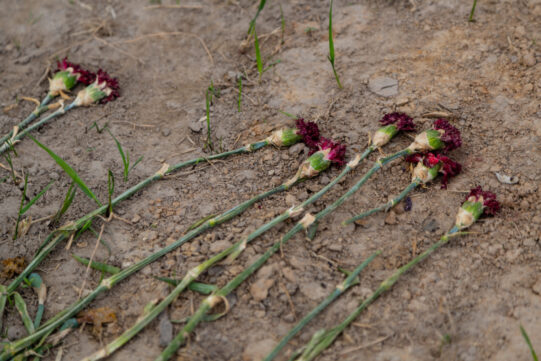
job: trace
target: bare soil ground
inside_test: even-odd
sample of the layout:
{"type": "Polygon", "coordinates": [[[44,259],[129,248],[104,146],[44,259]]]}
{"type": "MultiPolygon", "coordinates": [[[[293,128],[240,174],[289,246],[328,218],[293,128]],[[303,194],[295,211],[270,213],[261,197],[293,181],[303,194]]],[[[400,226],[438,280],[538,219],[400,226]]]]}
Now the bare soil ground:
{"type": "MultiPolygon", "coordinates": [[[[348,156],[364,148],[382,113],[396,109],[413,115],[423,130],[432,120],[421,116],[432,111],[450,112],[454,124],[462,131],[464,145],[452,154],[465,168],[445,191],[437,183],[413,193],[413,209],[406,213],[400,205],[392,212],[371,217],[360,226],[340,227],[340,221],[398,193],[411,180],[404,163],[399,160],[376,175],[359,193],[323,222],[313,242],[299,234],[230,297],[231,311],[218,321],[200,325],[188,345],[179,351],[178,360],[259,360],[299,319],[316,305],[343,277],[337,267],[352,269],[376,249],[384,251],[361,275],[361,284],[343,296],[291,342],[282,357],[307,341],[315,330],[331,326],[344,317],[391,272],[427,248],[451,226],[458,206],[471,186],[481,185],[495,192],[504,205],[500,214],[476,224],[471,235],[455,240],[414,269],[358,318],[320,360],[531,360],[518,326],[522,323],[541,352],[541,206],[539,188],[541,177],[541,1],[479,1],[474,23],[466,22],[472,1],[335,1],[334,15],[337,68],[345,89],[338,90],[327,58],[328,1],[269,1],[256,23],[265,60],[282,60],[267,71],[258,84],[253,47],[240,47],[257,6],[254,1],[199,1],[196,8],[146,8],[148,1],[3,1],[0,7],[0,106],[10,106],[20,96],[44,97],[47,87],[42,74],[55,58],[65,56],[94,70],[102,68],[120,79],[121,98],[105,105],[71,111],[34,135],[72,165],[102,200],[107,198],[107,169],[115,172],[118,193],[158,170],[164,160],[170,164],[204,154],[206,132],[197,122],[204,114],[204,91],[212,81],[221,94],[211,108],[212,136],[216,147],[227,150],[264,137],[271,130],[292,123],[279,109],[317,121],[323,133],[348,145],[348,156]],[[144,159],[123,183],[120,156],[110,135],[90,128],[94,122],[108,126],[135,159],[142,154],[144,159]],[[384,98],[369,89],[379,76],[395,79],[399,85],[384,98]],[[238,113],[236,75],[244,72],[242,111],[238,113]],[[519,178],[518,184],[501,184],[494,172],[519,178]],[[280,3],[286,20],[284,43],[280,39],[280,3]],[[260,285],[269,291],[262,301],[253,298],[260,285]],[[450,343],[442,343],[443,335],[450,335],[450,343]]],[[[123,268],[180,237],[190,224],[208,214],[222,211],[289,178],[307,154],[306,148],[281,149],[272,148],[187,169],[158,182],[118,206],[117,213],[133,224],[115,220],[105,226],[104,239],[112,246],[112,255],[101,245],[95,258],[123,268]]],[[[151,276],[177,276],[319,189],[340,171],[336,169],[263,201],[233,221],[203,235],[136,274],[93,302],[91,308],[109,306],[115,310],[119,322],[106,327],[100,341],[88,327],[71,334],[63,344],[63,360],[77,360],[91,353],[133,323],[147,302],[168,292],[168,287],[151,276]]],[[[68,251],[61,245],[38,269],[49,289],[45,320],[75,301],[86,269],[71,258],[70,253],[90,257],[96,238],[88,232],[68,251]]],[[[52,179],[57,182],[30,211],[33,220],[56,212],[71,182],[46,153],[28,139],[17,145],[16,170],[29,175],[29,195],[34,195],[52,179]]],[[[49,230],[45,223],[34,224],[22,240],[11,240],[21,192],[10,180],[0,184],[0,258],[23,256],[28,262],[49,230]]],[[[200,280],[222,286],[294,224],[290,221],[253,242],[235,264],[215,266],[200,280]]],[[[161,351],[158,319],[110,359],[152,359],[161,351]]],[[[374,156],[309,209],[316,212],[347,190],[378,155],[374,156]]],[[[189,316],[203,296],[186,292],[171,306],[166,317],[176,320],[189,316]]],[[[0,114],[2,135],[34,108],[31,103],[21,102],[0,114]]],[[[13,340],[26,335],[18,315],[10,306],[1,336],[13,340]]],[[[64,220],[76,219],[95,207],[80,191],[64,220]]],[[[32,291],[25,288],[22,293],[33,316],[38,302],[32,291]]],[[[407,145],[410,139],[403,135],[384,150],[388,154],[407,145]]],[[[92,271],[86,289],[96,286],[101,275],[92,271]]],[[[44,359],[55,359],[58,349],[44,359]]]]}

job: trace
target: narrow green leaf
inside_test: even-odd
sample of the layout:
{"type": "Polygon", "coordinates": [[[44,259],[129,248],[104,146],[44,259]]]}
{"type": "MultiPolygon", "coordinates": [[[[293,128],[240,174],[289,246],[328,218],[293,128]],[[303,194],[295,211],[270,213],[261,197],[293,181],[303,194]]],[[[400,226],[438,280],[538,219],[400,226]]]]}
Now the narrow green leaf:
{"type": "Polygon", "coordinates": [[[33,322],[28,313],[27,307],[26,304],[20,294],[16,292],[13,293],[13,297],[15,304],[15,306],[21,317],[24,325],[28,333],[31,334],[35,332],[35,330],[33,322]]]}
{"type": "MultiPolygon", "coordinates": [[[[120,272],[121,270],[120,268],[100,262],[94,261],[93,260],[90,266],[90,267],[96,270],[104,272],[111,274],[116,274],[120,272]]],[[[86,266],[90,263],[90,260],[86,258],[78,256],[79,255],[73,254],[72,253],[72,257],[77,261],[86,266]]]]}
{"type": "Polygon", "coordinates": [[[331,0],[329,14],[329,25],[328,29],[329,33],[329,60],[334,67],[334,64],[335,54],[333,38],[332,21],[332,16],[333,0],[331,0]]]}
{"type": "Polygon", "coordinates": [[[534,361],[538,361],[538,357],[534,349],[530,339],[527,333],[523,327],[524,326],[520,325],[520,328],[522,335],[524,338],[529,348],[532,355],[532,357],[534,361]]]}
{"type": "Polygon", "coordinates": [[[250,22],[249,27],[248,34],[251,34],[252,32],[255,28],[255,24],[258,17],[260,13],[263,9],[265,5],[266,1],[267,0],[260,0],[260,1],[257,12],[256,13],[254,17],[250,22]]]}
{"type": "Polygon", "coordinates": [[[113,209],[112,198],[114,191],[115,184],[114,181],[114,176],[112,172],[113,171],[108,170],[108,205],[107,218],[112,213],[113,209]]]}
{"type": "Polygon", "coordinates": [[[60,157],[32,136],[28,135],[28,137],[32,139],[37,145],[48,153],[55,161],[68,175],[79,187],[87,196],[96,202],[98,206],[102,205],[94,194],[89,188],[82,180],[73,168],[69,165],[60,157]]]}
{"type": "Polygon", "coordinates": [[[44,187],[38,194],[25,205],[21,211],[21,215],[26,213],[33,204],[43,196],[46,192],[52,185],[55,181],[53,179],[49,184],[44,187]]]}
{"type": "Polygon", "coordinates": [[[130,168],[129,170],[131,171],[131,170],[135,168],[135,166],[143,160],[144,156],[140,156],[130,168]]]}
{"type": "Polygon", "coordinates": [[[256,59],[257,67],[260,78],[263,72],[263,64],[260,51],[259,43],[255,29],[253,31],[254,36],[254,40],[256,59]]]}

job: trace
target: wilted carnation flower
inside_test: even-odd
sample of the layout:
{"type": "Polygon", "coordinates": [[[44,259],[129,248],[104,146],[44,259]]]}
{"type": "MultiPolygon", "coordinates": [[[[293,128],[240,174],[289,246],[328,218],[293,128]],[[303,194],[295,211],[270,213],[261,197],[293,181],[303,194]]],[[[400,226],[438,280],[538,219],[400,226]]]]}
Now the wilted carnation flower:
{"type": "Polygon", "coordinates": [[[411,131],[415,130],[415,125],[411,117],[404,113],[393,112],[393,113],[386,114],[378,121],[384,126],[376,131],[373,138],[373,146],[380,147],[386,144],[400,131],[411,131]]]}
{"type": "Polygon", "coordinates": [[[57,64],[58,68],[52,79],[49,79],[49,94],[53,96],[59,95],[61,91],[67,91],[73,88],[78,82],[87,85],[93,82],[96,77],[95,74],[82,68],[80,65],[69,62],[66,57],[62,61],[58,61],[57,64]]]}
{"type": "Polygon", "coordinates": [[[417,163],[413,173],[413,179],[419,178],[424,183],[431,181],[440,173],[443,175],[441,188],[446,189],[450,178],[460,173],[461,169],[461,165],[448,157],[443,155],[430,153],[425,154],[415,153],[417,154],[410,155],[405,158],[406,161],[412,163],[417,163]]]}
{"type": "Polygon", "coordinates": [[[97,102],[104,103],[114,100],[119,96],[119,87],[117,79],[111,77],[104,71],[99,69],[95,81],[84,89],[79,92],[75,101],[73,102],[78,106],[87,106],[97,102]]]}
{"type": "Polygon", "coordinates": [[[482,190],[481,186],[472,189],[468,195],[460,208],[456,218],[455,226],[460,229],[465,229],[472,225],[482,214],[493,215],[500,210],[500,204],[496,199],[496,195],[491,192],[482,190]]]}
{"type": "Polygon", "coordinates": [[[284,128],[273,132],[267,139],[268,142],[277,146],[290,146],[302,140],[311,150],[311,154],[318,150],[317,144],[320,138],[317,124],[313,122],[306,122],[302,119],[296,119],[296,129],[290,128],[284,128]]]}
{"type": "Polygon", "coordinates": [[[408,148],[413,152],[418,152],[438,150],[443,150],[446,152],[460,147],[462,142],[459,130],[453,126],[445,119],[437,119],[433,125],[433,129],[426,130],[416,136],[414,141],[408,148]]]}

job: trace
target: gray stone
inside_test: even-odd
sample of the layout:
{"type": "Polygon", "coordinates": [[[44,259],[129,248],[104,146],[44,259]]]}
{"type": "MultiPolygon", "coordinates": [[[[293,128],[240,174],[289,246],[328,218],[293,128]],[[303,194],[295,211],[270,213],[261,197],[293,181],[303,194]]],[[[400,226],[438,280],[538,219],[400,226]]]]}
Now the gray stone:
{"type": "Polygon", "coordinates": [[[188,126],[190,130],[196,133],[200,133],[203,128],[203,124],[206,119],[206,117],[203,117],[198,120],[195,120],[195,119],[190,122],[188,126]]]}
{"type": "Polygon", "coordinates": [[[164,128],[162,131],[162,135],[165,137],[169,136],[171,134],[171,130],[168,128],[164,128]]]}
{"type": "Polygon", "coordinates": [[[388,77],[378,77],[370,80],[368,84],[370,91],[381,96],[388,97],[394,96],[398,94],[398,80],[388,77]]]}
{"type": "Polygon", "coordinates": [[[165,347],[169,345],[173,338],[173,326],[171,322],[167,313],[168,312],[163,312],[160,317],[159,326],[159,342],[161,347],[165,347]]]}
{"type": "Polygon", "coordinates": [[[242,355],[242,361],[259,361],[263,359],[268,353],[272,351],[277,342],[273,338],[264,339],[256,342],[249,342],[242,355]]]}

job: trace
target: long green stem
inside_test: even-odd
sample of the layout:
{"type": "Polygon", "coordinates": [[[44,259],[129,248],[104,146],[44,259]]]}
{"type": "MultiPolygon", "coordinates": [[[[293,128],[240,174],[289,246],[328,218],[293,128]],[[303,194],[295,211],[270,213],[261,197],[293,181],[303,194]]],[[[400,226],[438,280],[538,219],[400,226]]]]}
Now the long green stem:
{"type": "MultiPolygon", "coordinates": [[[[440,240],[434,244],[428,249],[403,266],[399,268],[389,277],[383,281],[373,294],[359,305],[345,320],[335,327],[323,333],[317,333],[318,340],[305,350],[301,356],[297,361],[308,361],[313,359],[329,346],[346,327],[354,321],[363,310],[380,296],[384,292],[390,289],[398,280],[401,276],[426,258],[436,250],[447,243],[452,236],[461,235],[457,227],[453,227],[449,232],[442,236],[440,240]]],[[[315,338],[316,334],[312,337],[315,338]]]]}
{"type": "Polygon", "coordinates": [[[474,18],[475,9],[476,9],[477,0],[474,0],[473,3],[469,17],[469,22],[473,22],[475,21],[474,18]]]}
{"type": "MultiPolygon", "coordinates": [[[[12,343],[6,347],[6,351],[0,355],[0,360],[4,360],[8,352],[13,355],[34,342],[40,337],[59,326],[66,320],[74,315],[82,309],[98,295],[103,292],[110,289],[115,285],[132,274],[136,272],[157,259],[168,253],[207,230],[231,219],[262,199],[278,192],[285,190],[286,186],[282,185],[269,191],[263,193],[245,202],[238,205],[216,217],[209,220],[197,228],[189,232],[177,241],[147,257],[139,262],[103,280],[96,289],[83,299],[78,301],[67,309],[61,312],[42,325],[37,332],[30,336],[12,343]]],[[[52,241],[45,249],[56,242],[52,241]]]]}
{"type": "MultiPolygon", "coordinates": [[[[167,360],[177,351],[179,347],[185,343],[187,337],[203,319],[206,313],[215,304],[217,299],[222,299],[225,297],[265,263],[265,262],[297,233],[306,227],[301,221],[294,226],[281,240],[277,242],[269,249],[257,260],[222,288],[212,295],[202,301],[199,308],[181,331],[163,351],[156,361],[162,361],[167,360]]],[[[378,170],[384,165],[400,157],[410,154],[411,150],[405,149],[394,154],[384,158],[379,159],[373,166],[358,182],[336,201],[317,214],[311,222],[316,222],[337,208],[354,193],[378,170]]],[[[332,184],[336,179],[328,185],[332,184]]]]}
{"type": "MultiPolygon", "coordinates": [[[[19,130],[23,130],[26,125],[30,123],[38,117],[44,112],[48,109],[47,104],[55,97],[47,94],[38,107],[26,118],[17,125],[19,130]]],[[[13,129],[0,139],[0,145],[4,144],[8,140],[12,137],[13,133],[13,129]]]]}
{"type": "Polygon", "coordinates": [[[381,211],[386,211],[390,209],[400,202],[403,199],[415,188],[420,184],[420,180],[416,179],[409,185],[396,197],[386,203],[379,206],[368,211],[362,213],[344,221],[342,224],[346,225],[381,211]]]}
{"type": "Polygon", "coordinates": [[[206,270],[215,264],[227,257],[235,258],[246,248],[247,244],[272,228],[288,219],[294,214],[298,214],[303,208],[316,201],[345,176],[353,167],[348,164],[344,169],[336,178],[318,192],[313,195],[298,206],[284,212],[259,228],[253,232],[244,239],[240,240],[233,245],[205,261],[187,272],[185,276],[182,280],[168,296],[133,326],[116,339],[89,357],[84,359],[84,361],[96,361],[114,352],[121,347],[154,319],[194,281],[206,270]]]}
{"type": "Polygon", "coordinates": [[[273,360],[288,342],[309,322],[322,311],[337,298],[355,284],[355,280],[359,273],[377,256],[382,252],[378,251],[373,254],[361,264],[342,282],[317,306],[304,317],[284,336],[276,347],[267,355],[263,361],[269,361],[273,360]]]}
{"type": "Polygon", "coordinates": [[[3,312],[7,301],[7,297],[8,295],[6,286],[0,285],[0,331],[2,330],[2,326],[3,312]]]}
{"type": "MultiPolygon", "coordinates": [[[[55,118],[63,114],[71,109],[76,107],[75,103],[71,103],[64,108],[60,108],[46,117],[35,123],[22,131],[15,136],[11,141],[14,146],[14,142],[20,140],[25,137],[28,133],[37,128],[45,124],[55,118]]],[[[4,152],[10,148],[10,144],[4,143],[0,148],[0,154],[4,153],[4,152]]]]}

